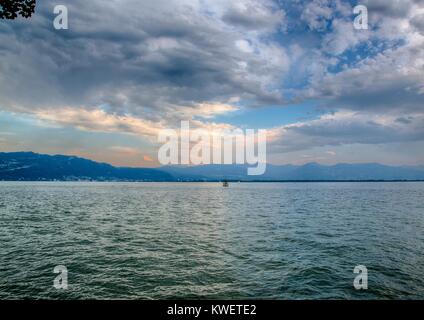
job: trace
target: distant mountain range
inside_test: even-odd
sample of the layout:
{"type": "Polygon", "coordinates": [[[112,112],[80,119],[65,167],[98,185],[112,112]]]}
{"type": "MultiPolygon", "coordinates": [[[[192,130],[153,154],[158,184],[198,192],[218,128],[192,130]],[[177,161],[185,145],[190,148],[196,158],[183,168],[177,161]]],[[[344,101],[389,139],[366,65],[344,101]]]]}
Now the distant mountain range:
{"type": "Polygon", "coordinates": [[[189,179],[194,180],[234,180],[253,181],[257,180],[266,181],[343,181],[386,180],[424,180],[424,167],[415,167],[409,166],[395,167],[372,163],[368,164],[339,164],[330,166],[322,165],[315,163],[310,163],[303,165],[274,165],[268,164],[264,175],[258,176],[247,176],[247,166],[241,165],[207,165],[192,167],[162,167],[161,170],[170,173],[173,177],[183,180],[189,179]]]}
{"type": "Polygon", "coordinates": [[[409,180],[424,180],[424,166],[405,166],[395,167],[372,163],[368,164],[340,164],[329,166],[312,163],[301,165],[267,165],[266,173],[261,176],[247,176],[247,165],[213,165],[191,166],[167,166],[156,169],[115,167],[111,165],[97,162],[73,156],[55,155],[45,155],[29,152],[17,152],[15,153],[0,153],[0,180],[9,181],[81,181],[170,181],[220,181],[224,180],[237,181],[328,181],[409,180]]]}
{"type": "Polygon", "coordinates": [[[104,181],[173,181],[174,179],[170,174],[160,170],[144,168],[122,168],[73,156],[56,155],[54,156],[38,154],[30,152],[19,152],[15,153],[0,153],[0,180],[17,181],[15,180],[32,181],[50,181],[54,180],[69,181],[87,180],[104,181]]]}

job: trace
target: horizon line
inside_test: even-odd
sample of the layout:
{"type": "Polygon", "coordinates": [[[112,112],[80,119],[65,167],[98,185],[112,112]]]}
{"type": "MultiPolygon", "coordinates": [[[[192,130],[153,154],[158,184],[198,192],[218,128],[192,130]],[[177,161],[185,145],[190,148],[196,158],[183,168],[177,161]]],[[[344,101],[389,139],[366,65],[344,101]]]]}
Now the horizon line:
{"type": "MultiPolygon", "coordinates": [[[[0,154],[22,154],[26,153],[52,157],[57,156],[71,157],[90,161],[102,164],[106,164],[116,168],[151,169],[158,169],[166,167],[175,167],[186,168],[191,167],[214,166],[241,166],[248,167],[250,164],[239,164],[235,163],[229,164],[212,164],[214,163],[207,164],[191,165],[193,164],[163,165],[153,167],[129,166],[124,166],[114,165],[108,162],[104,161],[95,160],[88,157],[84,157],[79,155],[68,154],[52,153],[43,153],[32,151],[0,151],[0,154]]],[[[388,164],[376,162],[340,162],[332,164],[326,164],[320,163],[316,161],[311,161],[300,164],[296,164],[290,163],[278,164],[267,162],[266,161],[266,165],[275,166],[295,166],[299,167],[313,164],[322,166],[326,167],[330,167],[340,165],[379,165],[389,167],[399,168],[404,167],[424,167],[424,164],[388,164]]]]}

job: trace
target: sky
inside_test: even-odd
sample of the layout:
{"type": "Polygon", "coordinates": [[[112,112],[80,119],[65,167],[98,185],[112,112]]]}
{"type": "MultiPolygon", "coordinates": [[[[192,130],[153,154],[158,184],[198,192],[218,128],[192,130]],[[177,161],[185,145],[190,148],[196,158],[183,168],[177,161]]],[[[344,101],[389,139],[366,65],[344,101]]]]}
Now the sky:
{"type": "Polygon", "coordinates": [[[35,13],[31,19],[0,20],[0,151],[31,151],[43,153],[75,155],[120,166],[157,167],[158,133],[161,129],[178,128],[182,120],[189,120],[193,127],[213,130],[227,128],[264,129],[268,131],[267,160],[275,164],[318,162],[322,164],[375,162],[394,165],[424,165],[424,0],[364,0],[360,1],[336,0],[232,0],[108,0],[44,0],[37,2],[35,13]],[[55,5],[66,5],[68,9],[69,30],[56,30],[53,26],[55,5]],[[353,7],[359,4],[366,5],[369,16],[368,30],[355,30],[353,7]]]}

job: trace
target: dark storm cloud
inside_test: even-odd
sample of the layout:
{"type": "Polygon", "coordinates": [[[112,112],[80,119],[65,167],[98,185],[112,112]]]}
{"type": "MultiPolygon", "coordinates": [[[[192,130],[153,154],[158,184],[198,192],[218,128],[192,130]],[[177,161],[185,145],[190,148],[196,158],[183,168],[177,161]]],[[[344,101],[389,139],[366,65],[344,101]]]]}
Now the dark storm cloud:
{"type": "MultiPolygon", "coordinates": [[[[224,102],[234,97],[246,100],[255,105],[279,103],[283,100],[279,91],[269,89],[271,83],[281,77],[284,65],[269,56],[270,44],[259,42],[257,34],[246,34],[233,28],[221,20],[218,13],[214,15],[204,13],[196,1],[113,1],[109,2],[77,0],[67,4],[69,11],[69,30],[55,30],[52,26],[54,1],[41,1],[36,16],[30,21],[14,23],[1,22],[0,47],[2,51],[0,101],[3,108],[16,109],[41,108],[55,106],[83,106],[87,108],[108,104],[105,108],[111,112],[131,114],[159,120],[180,105],[193,105],[206,101],[224,102]],[[250,51],[239,47],[237,41],[245,41],[256,47],[250,51]]],[[[278,21],[274,11],[258,4],[258,21],[271,17],[275,23],[264,23],[261,38],[273,32],[278,21]]],[[[271,51],[284,59],[283,49],[271,51]]],[[[225,5],[216,12],[228,10],[225,5]]]]}
{"type": "Polygon", "coordinates": [[[424,35],[424,14],[418,14],[412,18],[411,23],[420,33],[424,35]]]}

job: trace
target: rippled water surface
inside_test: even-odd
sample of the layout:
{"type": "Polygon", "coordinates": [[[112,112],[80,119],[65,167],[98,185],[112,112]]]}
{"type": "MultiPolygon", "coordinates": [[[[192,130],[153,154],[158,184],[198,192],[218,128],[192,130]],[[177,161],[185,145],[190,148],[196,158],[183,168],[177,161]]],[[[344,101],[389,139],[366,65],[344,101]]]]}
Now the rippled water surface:
{"type": "Polygon", "coordinates": [[[124,299],[215,298],[233,299],[244,298],[288,299],[357,299],[424,298],[424,183],[248,183],[232,184],[227,189],[215,183],[12,183],[0,182],[0,298],[51,298],[72,299],[113,298],[124,299]],[[53,267],[65,264],[69,273],[69,290],[60,291],[53,288],[53,267]],[[364,265],[369,269],[368,291],[356,291],[353,287],[355,265],[364,265]]]}

